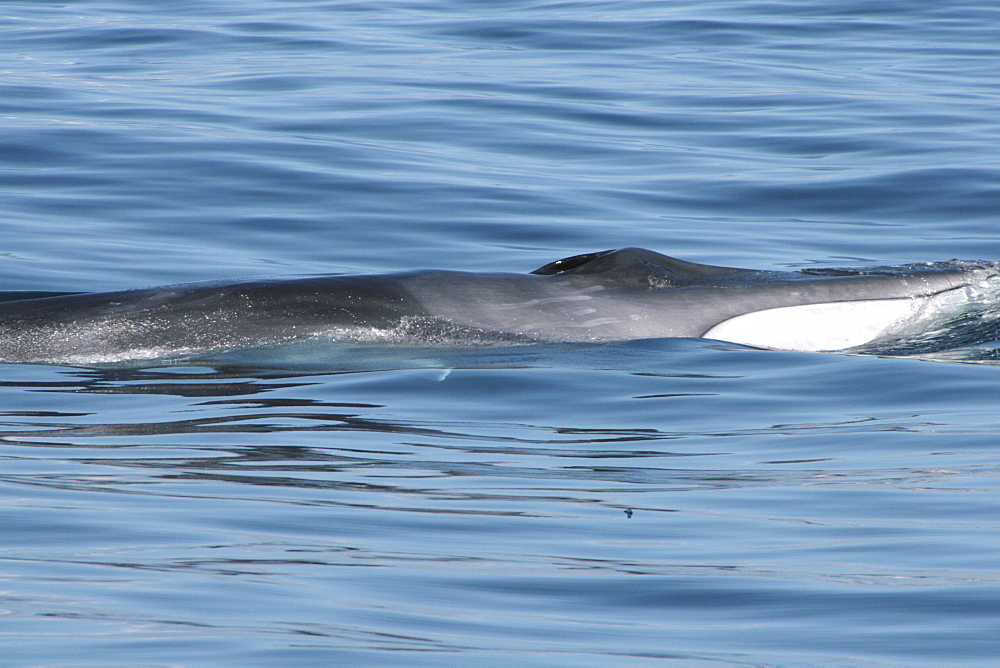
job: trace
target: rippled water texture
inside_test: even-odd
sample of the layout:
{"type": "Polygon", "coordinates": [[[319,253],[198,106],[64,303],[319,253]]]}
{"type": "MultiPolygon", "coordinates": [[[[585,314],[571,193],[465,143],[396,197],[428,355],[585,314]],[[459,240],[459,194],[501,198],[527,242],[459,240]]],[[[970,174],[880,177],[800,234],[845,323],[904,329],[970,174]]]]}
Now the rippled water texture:
{"type": "MultiPolygon", "coordinates": [[[[7,665],[775,665],[993,665],[1000,654],[998,341],[950,339],[955,327],[983,328],[974,308],[941,328],[865,356],[779,352],[691,339],[529,346],[449,355],[345,349],[332,367],[317,365],[316,349],[263,350],[211,364],[140,370],[0,364],[0,663],[7,665]]],[[[525,272],[567,255],[635,245],[701,263],[780,270],[1000,259],[999,10],[990,3],[524,2],[126,2],[0,3],[0,291],[93,292],[205,279],[438,269],[525,272]]]]}

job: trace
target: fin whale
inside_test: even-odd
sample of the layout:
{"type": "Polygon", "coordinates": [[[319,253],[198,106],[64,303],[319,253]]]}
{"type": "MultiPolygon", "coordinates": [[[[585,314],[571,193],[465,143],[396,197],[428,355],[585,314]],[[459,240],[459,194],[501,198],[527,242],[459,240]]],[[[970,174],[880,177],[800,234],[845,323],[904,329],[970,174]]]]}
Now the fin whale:
{"type": "Polygon", "coordinates": [[[30,363],[101,364],[188,357],[316,337],[352,342],[412,344],[555,342],[603,342],[662,337],[703,337],[768,348],[817,351],[842,350],[865,344],[907,324],[935,303],[968,299],[969,291],[1000,278],[1000,263],[959,261],[866,269],[809,269],[797,271],[764,271],[694,264],[637,247],[574,256],[556,261],[527,274],[462,272],[433,270],[381,275],[339,275],[184,284],[116,292],[38,297],[0,303],[0,362],[30,363]]]}

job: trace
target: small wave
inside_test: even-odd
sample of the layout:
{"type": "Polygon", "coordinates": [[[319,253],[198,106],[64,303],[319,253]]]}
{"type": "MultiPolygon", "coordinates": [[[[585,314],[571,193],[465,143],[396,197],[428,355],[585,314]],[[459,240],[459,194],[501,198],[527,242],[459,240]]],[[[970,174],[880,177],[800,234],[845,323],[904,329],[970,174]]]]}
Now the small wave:
{"type": "MultiPolygon", "coordinates": [[[[1000,274],[991,274],[976,284],[946,292],[927,299],[910,315],[877,340],[845,352],[891,356],[936,356],[956,361],[987,361],[996,355],[986,351],[995,350],[991,343],[1000,344],[1000,274]]],[[[996,269],[997,265],[976,262],[976,268],[996,269]]],[[[952,262],[951,266],[958,264],[974,264],[952,262]]]]}

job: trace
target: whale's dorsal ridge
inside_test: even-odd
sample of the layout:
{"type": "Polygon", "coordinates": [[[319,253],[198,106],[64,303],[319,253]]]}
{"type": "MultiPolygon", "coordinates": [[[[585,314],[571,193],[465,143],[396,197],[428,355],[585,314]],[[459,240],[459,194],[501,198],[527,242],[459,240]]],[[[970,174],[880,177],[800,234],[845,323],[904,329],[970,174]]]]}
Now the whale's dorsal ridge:
{"type": "Polygon", "coordinates": [[[554,261],[530,272],[531,274],[540,275],[555,275],[583,267],[598,258],[611,254],[619,252],[613,249],[602,251],[577,255],[554,261]]]}
{"type": "Polygon", "coordinates": [[[706,279],[751,271],[749,270],[698,264],[689,262],[644,249],[631,247],[615,250],[610,250],[573,256],[552,262],[530,273],[544,276],[565,275],[590,275],[612,283],[660,287],[671,287],[695,284],[706,279]]]}

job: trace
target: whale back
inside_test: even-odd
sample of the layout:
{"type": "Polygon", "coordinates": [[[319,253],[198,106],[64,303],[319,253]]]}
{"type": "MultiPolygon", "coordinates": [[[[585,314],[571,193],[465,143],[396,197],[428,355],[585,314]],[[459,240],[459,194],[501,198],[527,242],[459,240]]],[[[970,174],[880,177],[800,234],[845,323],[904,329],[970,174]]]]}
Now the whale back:
{"type": "Polygon", "coordinates": [[[853,347],[946,314],[962,313],[971,300],[995,303],[1000,270],[996,263],[955,261],[891,267],[762,271],[697,264],[636,247],[566,257],[524,274],[429,270],[384,275],[330,276],[212,282],[96,294],[0,294],[0,362],[47,362],[94,364],[193,357],[220,350],[245,349],[316,337],[329,341],[438,345],[526,342],[604,342],[657,337],[709,337],[750,345],[798,350],[829,350],[853,347]]]}
{"type": "Polygon", "coordinates": [[[665,288],[704,284],[706,280],[737,275],[760,273],[753,270],[706,265],[689,262],[641,248],[623,248],[579,255],[561,259],[543,266],[531,272],[536,275],[549,276],[559,276],[590,277],[599,282],[625,287],[650,288],[665,288]]]}

